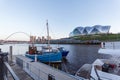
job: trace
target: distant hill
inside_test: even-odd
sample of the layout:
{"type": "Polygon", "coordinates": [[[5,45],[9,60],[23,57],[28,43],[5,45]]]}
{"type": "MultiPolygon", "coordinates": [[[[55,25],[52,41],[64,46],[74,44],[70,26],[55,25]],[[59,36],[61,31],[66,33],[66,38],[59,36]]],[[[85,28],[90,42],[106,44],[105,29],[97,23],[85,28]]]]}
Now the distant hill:
{"type": "Polygon", "coordinates": [[[86,41],[87,39],[87,41],[92,40],[106,41],[119,41],[120,39],[120,34],[114,34],[110,33],[112,34],[108,33],[110,34],[99,34],[89,35],[85,35],[70,37],[73,38],[76,40],[86,41]]]}

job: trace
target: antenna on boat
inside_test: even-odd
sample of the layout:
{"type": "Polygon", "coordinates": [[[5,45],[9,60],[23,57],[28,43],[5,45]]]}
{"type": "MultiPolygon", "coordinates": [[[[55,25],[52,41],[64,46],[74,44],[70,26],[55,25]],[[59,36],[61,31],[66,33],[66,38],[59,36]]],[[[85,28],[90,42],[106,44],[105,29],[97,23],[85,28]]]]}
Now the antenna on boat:
{"type": "Polygon", "coordinates": [[[47,37],[48,43],[48,47],[50,47],[50,43],[49,32],[48,21],[49,20],[46,20],[46,24],[47,30],[47,37]]]}

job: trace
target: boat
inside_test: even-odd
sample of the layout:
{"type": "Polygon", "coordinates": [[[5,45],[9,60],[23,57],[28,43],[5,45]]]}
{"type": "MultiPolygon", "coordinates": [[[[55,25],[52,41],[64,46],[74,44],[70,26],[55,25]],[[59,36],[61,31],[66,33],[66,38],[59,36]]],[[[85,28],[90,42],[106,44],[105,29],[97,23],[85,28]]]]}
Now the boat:
{"type": "Polygon", "coordinates": [[[102,80],[100,79],[107,80],[120,80],[120,41],[116,41],[112,42],[103,42],[101,43],[101,47],[98,51],[98,53],[103,54],[108,54],[114,56],[109,59],[97,59],[93,62],[92,66],[91,75],[93,77],[96,79],[102,80]]]}
{"type": "Polygon", "coordinates": [[[118,60],[114,61],[116,60],[108,59],[97,59],[97,61],[96,59],[92,65],[91,76],[96,80],[120,80],[120,61],[118,60]]]}
{"type": "Polygon", "coordinates": [[[64,48],[65,47],[58,47],[58,49],[62,54],[63,59],[64,58],[68,55],[69,51],[64,48]]]}
{"type": "Polygon", "coordinates": [[[99,49],[98,53],[105,54],[116,55],[120,55],[120,41],[117,41],[113,42],[102,42],[101,44],[101,48],[99,49]]]}
{"type": "Polygon", "coordinates": [[[29,47],[29,52],[26,52],[25,56],[34,60],[35,60],[35,57],[37,57],[37,60],[41,62],[50,62],[61,61],[62,57],[61,52],[57,50],[53,49],[45,48],[40,51],[37,51],[36,47],[29,47]]]}
{"type": "Polygon", "coordinates": [[[116,59],[110,58],[112,59],[97,59],[91,64],[85,64],[76,72],[75,76],[78,77],[83,77],[88,80],[120,80],[120,58],[116,59]]]}
{"type": "Polygon", "coordinates": [[[84,80],[92,80],[89,78],[91,78],[90,74],[91,72],[91,68],[92,68],[91,64],[85,64],[76,72],[75,76],[79,78],[81,78],[82,77],[86,79],[84,80]]]}
{"type": "Polygon", "coordinates": [[[84,64],[83,67],[82,67],[76,72],[75,76],[79,77],[81,76],[85,77],[88,76],[87,79],[92,80],[120,80],[120,42],[102,42],[101,45],[101,47],[98,51],[98,53],[106,54],[110,54],[114,56],[108,59],[96,59],[93,63],[88,65],[84,64]],[[88,74],[85,74],[86,73],[88,74]]]}
{"type": "Polygon", "coordinates": [[[48,36],[47,39],[48,37],[48,42],[47,46],[42,46],[41,45],[42,49],[38,51],[36,46],[34,46],[34,41],[33,43],[34,39],[30,39],[33,40],[31,46],[29,46],[29,50],[30,51],[26,52],[25,56],[32,59],[36,61],[37,60],[41,62],[54,62],[61,61],[62,60],[62,56],[61,52],[57,49],[54,49],[51,47],[50,46],[49,33],[48,22],[48,20],[46,24],[47,28],[47,32],[48,36]]]}

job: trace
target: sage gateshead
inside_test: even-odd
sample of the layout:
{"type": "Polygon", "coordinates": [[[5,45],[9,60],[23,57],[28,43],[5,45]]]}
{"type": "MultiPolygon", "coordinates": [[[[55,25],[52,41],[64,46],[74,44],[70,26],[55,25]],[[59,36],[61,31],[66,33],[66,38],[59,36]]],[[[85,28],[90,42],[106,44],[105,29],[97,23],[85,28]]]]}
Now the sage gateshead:
{"type": "Polygon", "coordinates": [[[71,31],[69,35],[70,37],[75,36],[85,35],[98,34],[105,34],[109,33],[110,27],[112,26],[106,26],[96,25],[91,27],[89,26],[85,27],[81,27],[80,25],[80,27],[76,27],[72,32],[71,31]]]}

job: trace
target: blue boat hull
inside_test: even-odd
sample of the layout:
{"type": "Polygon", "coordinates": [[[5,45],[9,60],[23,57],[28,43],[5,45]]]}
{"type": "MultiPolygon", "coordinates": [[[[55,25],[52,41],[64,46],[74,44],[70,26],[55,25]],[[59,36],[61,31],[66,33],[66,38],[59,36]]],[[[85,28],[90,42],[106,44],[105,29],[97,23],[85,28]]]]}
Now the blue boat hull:
{"type": "Polygon", "coordinates": [[[62,51],[61,54],[62,52],[62,57],[66,57],[68,55],[69,51],[62,51]]]}
{"type": "Polygon", "coordinates": [[[66,57],[68,55],[69,51],[65,49],[63,48],[65,47],[58,47],[58,50],[62,53],[62,57],[66,57]]]}
{"type": "MultiPolygon", "coordinates": [[[[55,53],[51,52],[47,52],[41,55],[39,54],[37,54],[37,60],[41,62],[51,62],[60,61],[62,59],[62,55],[61,52],[57,52],[55,53]]],[[[35,54],[25,54],[25,56],[34,60],[35,58],[35,54]]]]}

